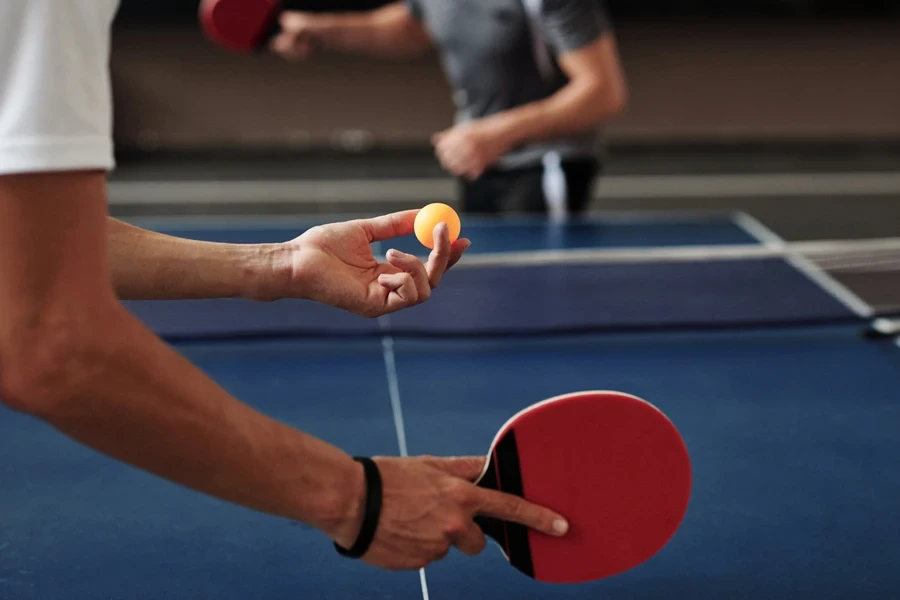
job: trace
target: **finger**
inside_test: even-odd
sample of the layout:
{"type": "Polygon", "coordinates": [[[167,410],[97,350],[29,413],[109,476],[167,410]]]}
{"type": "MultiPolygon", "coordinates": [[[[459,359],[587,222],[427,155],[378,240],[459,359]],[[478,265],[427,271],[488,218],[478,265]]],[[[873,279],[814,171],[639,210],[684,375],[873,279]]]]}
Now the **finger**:
{"type": "Polygon", "coordinates": [[[475,180],[480,176],[484,169],[484,165],[482,160],[473,154],[466,157],[465,163],[461,167],[466,178],[470,180],[475,180]]]}
{"type": "Polygon", "coordinates": [[[450,160],[451,156],[450,152],[444,147],[443,143],[435,147],[435,155],[436,157],[445,169],[450,170],[449,166],[452,161],[450,160]]]}
{"type": "Polygon", "coordinates": [[[471,178],[472,173],[477,169],[477,162],[469,153],[462,153],[459,158],[455,163],[455,167],[459,175],[464,177],[471,178]]]}
{"type": "Polygon", "coordinates": [[[318,44],[318,40],[314,37],[306,35],[299,35],[294,46],[294,50],[296,54],[303,58],[308,58],[312,56],[319,47],[318,44]]]}
{"type": "Polygon", "coordinates": [[[434,246],[425,267],[431,289],[436,288],[439,284],[443,274],[446,270],[451,256],[451,243],[449,237],[449,228],[447,223],[441,222],[436,225],[433,232],[434,246]]]}
{"type": "Polygon", "coordinates": [[[444,130],[436,133],[432,135],[431,140],[432,145],[436,146],[439,145],[446,136],[448,130],[444,130]]]}
{"type": "Polygon", "coordinates": [[[460,170],[456,163],[442,159],[441,163],[444,169],[451,174],[457,177],[461,176],[460,170]]]}
{"type": "Polygon", "coordinates": [[[472,456],[460,457],[432,457],[422,457],[423,462],[432,467],[440,470],[446,474],[466,480],[470,482],[475,482],[482,475],[486,461],[485,457],[472,456]]]}
{"type": "Polygon", "coordinates": [[[458,176],[463,176],[466,171],[465,159],[456,155],[456,153],[448,152],[441,156],[441,161],[444,167],[455,175],[458,176]]]}
{"type": "Polygon", "coordinates": [[[395,267],[403,270],[411,276],[418,292],[418,301],[426,301],[430,296],[431,288],[425,266],[420,259],[414,256],[392,249],[387,254],[387,259],[390,264],[395,267]]]}
{"type": "Polygon", "coordinates": [[[383,274],[379,276],[378,281],[381,285],[389,290],[387,301],[387,308],[391,311],[414,305],[418,302],[418,291],[414,281],[410,274],[405,272],[397,273],[383,274]]]}
{"type": "Polygon", "coordinates": [[[459,157],[455,152],[449,151],[440,155],[439,159],[444,169],[456,176],[459,177],[463,176],[465,172],[465,160],[463,157],[459,157]]]}
{"type": "Polygon", "coordinates": [[[557,537],[565,534],[568,529],[568,524],[562,516],[546,508],[527,502],[521,497],[483,488],[475,488],[476,502],[475,510],[477,514],[496,518],[520,524],[545,534],[557,537]]]}
{"type": "Polygon", "coordinates": [[[485,549],[487,542],[485,535],[474,521],[467,528],[465,535],[459,537],[458,539],[452,540],[453,545],[462,552],[468,556],[475,556],[479,554],[485,549]]]}
{"type": "Polygon", "coordinates": [[[441,561],[447,557],[452,546],[448,546],[435,552],[432,556],[430,562],[432,563],[441,561]]]}
{"type": "Polygon", "coordinates": [[[447,269],[448,270],[458,263],[465,252],[471,245],[471,241],[466,238],[462,238],[454,242],[451,248],[451,256],[448,262],[447,269]]]}
{"type": "Polygon", "coordinates": [[[282,30],[286,32],[295,33],[304,30],[309,22],[308,15],[297,11],[283,11],[279,17],[279,25],[282,30]]]}
{"type": "Polygon", "coordinates": [[[289,33],[281,33],[273,38],[270,42],[270,49],[274,52],[280,55],[287,55],[292,52],[294,43],[294,36],[289,33]]]}
{"type": "Polygon", "coordinates": [[[478,160],[473,162],[469,167],[467,173],[469,177],[473,180],[478,179],[483,173],[485,169],[485,166],[483,161],[478,160]]]}
{"type": "Polygon", "coordinates": [[[281,57],[288,60],[299,60],[309,58],[314,49],[314,41],[300,34],[282,33],[274,38],[270,43],[270,49],[275,53],[281,57]]]}
{"type": "Polygon", "coordinates": [[[383,241],[391,238],[400,237],[414,233],[415,219],[419,211],[418,209],[412,209],[397,212],[372,218],[359,220],[358,222],[365,230],[369,242],[383,241]]]}
{"type": "Polygon", "coordinates": [[[436,155],[443,163],[450,164],[458,164],[463,153],[457,151],[457,146],[452,143],[450,139],[445,139],[436,146],[436,155]]]}

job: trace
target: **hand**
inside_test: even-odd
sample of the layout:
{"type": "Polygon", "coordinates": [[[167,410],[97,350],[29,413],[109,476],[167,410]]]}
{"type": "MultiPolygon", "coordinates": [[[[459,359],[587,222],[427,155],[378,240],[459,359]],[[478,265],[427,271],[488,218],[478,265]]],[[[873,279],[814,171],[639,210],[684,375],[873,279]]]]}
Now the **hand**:
{"type": "Polygon", "coordinates": [[[436,155],[444,168],[458,177],[474,180],[481,176],[485,170],[494,164],[510,148],[504,136],[480,120],[461,124],[432,136],[432,143],[436,151],[436,155]]]}
{"type": "Polygon", "coordinates": [[[435,229],[435,247],[425,264],[417,257],[391,249],[387,254],[387,262],[378,262],[373,255],[370,243],[384,241],[413,233],[417,210],[409,210],[369,219],[360,219],[314,227],[284,246],[287,251],[286,290],[281,296],[309,299],[343,309],[367,317],[373,318],[424,302],[438,286],[444,273],[459,261],[471,242],[463,237],[450,245],[448,225],[441,223],[435,229]]]}
{"type": "MultiPolygon", "coordinates": [[[[391,570],[419,569],[444,558],[453,546],[470,557],[478,554],[486,547],[486,538],[473,519],[477,516],[487,516],[519,523],[553,537],[564,535],[567,527],[563,518],[554,512],[527,502],[520,497],[477,487],[473,482],[480,476],[486,459],[482,457],[445,458],[414,457],[410,458],[374,458],[381,474],[383,489],[382,511],[375,537],[363,560],[372,565],[391,570]]],[[[351,547],[359,532],[364,499],[360,498],[353,513],[329,535],[342,547],[351,547]]]]}
{"type": "Polygon", "coordinates": [[[323,39],[315,25],[315,16],[307,13],[292,11],[285,11],[280,18],[281,32],[270,41],[270,50],[284,59],[297,61],[309,59],[323,46],[323,39]]]}

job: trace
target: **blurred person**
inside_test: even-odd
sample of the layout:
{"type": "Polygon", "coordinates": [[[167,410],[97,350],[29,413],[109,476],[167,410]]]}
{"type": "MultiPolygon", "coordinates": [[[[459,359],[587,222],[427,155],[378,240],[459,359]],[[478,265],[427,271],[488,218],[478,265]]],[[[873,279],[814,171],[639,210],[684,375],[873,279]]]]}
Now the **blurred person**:
{"type": "Polygon", "coordinates": [[[452,89],[457,112],[454,126],[434,134],[431,141],[440,164],[459,180],[462,209],[470,213],[512,212],[577,216],[589,208],[595,182],[602,171],[603,125],[625,108],[627,92],[615,38],[602,0],[400,0],[380,8],[361,13],[313,13],[286,11],[280,19],[281,32],[271,42],[271,50],[289,60],[306,60],[322,50],[397,59],[412,57],[436,48],[452,89]]]}
{"type": "Polygon", "coordinates": [[[303,522],[326,534],[344,555],[357,544],[353,556],[387,569],[414,569],[445,556],[451,545],[470,555],[479,553],[487,543],[472,518],[479,513],[516,521],[551,535],[561,535],[561,516],[512,496],[483,490],[473,484],[484,464],[485,457],[435,458],[351,457],[335,446],[269,418],[234,398],[150,331],[123,307],[120,298],[152,299],[242,297],[265,301],[286,297],[310,299],[372,318],[426,301],[445,273],[466,251],[467,239],[450,244],[445,225],[436,228],[439,243],[426,262],[391,250],[385,263],[373,258],[369,243],[412,233],[415,210],[317,227],[284,244],[242,245],[199,242],[162,235],[122,223],[107,216],[106,175],[114,166],[109,64],[111,27],[119,0],[4,0],[0,5],[0,399],[10,408],[35,416],[64,434],[108,456],[203,493],[259,511],[303,522]],[[369,509],[382,500],[373,538],[358,539],[373,526],[369,509]]]}

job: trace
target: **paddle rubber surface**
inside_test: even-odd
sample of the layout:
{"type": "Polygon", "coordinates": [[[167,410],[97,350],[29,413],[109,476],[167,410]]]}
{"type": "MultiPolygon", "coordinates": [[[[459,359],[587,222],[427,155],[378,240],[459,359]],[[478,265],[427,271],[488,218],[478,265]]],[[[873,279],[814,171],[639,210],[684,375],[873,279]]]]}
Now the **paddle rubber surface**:
{"type": "Polygon", "coordinates": [[[536,404],[515,415],[499,431],[490,447],[489,460],[477,485],[521,496],[532,502],[559,512],[569,521],[569,533],[558,539],[513,523],[480,517],[476,520],[487,536],[496,542],[512,565],[527,575],[547,583],[577,583],[613,576],[640,565],[660,551],[676,532],[686,514],[691,490],[691,467],[687,448],[675,425],[657,408],[638,397],[616,392],[594,391],[562,395],[536,404]]]}
{"type": "Polygon", "coordinates": [[[259,48],[278,31],[278,19],[282,9],[281,1],[273,0],[203,0],[199,9],[199,18],[203,32],[211,41],[233,51],[245,53],[252,52],[259,48]]]}

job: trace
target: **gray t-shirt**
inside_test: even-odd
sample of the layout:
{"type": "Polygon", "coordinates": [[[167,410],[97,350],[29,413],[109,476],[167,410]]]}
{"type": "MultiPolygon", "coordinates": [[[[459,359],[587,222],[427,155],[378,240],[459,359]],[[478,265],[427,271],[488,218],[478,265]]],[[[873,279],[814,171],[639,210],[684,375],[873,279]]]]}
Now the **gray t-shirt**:
{"type": "MultiPolygon", "coordinates": [[[[563,87],[568,79],[555,60],[559,54],[578,49],[593,42],[611,28],[603,0],[403,0],[409,5],[413,15],[421,21],[439,49],[444,70],[454,93],[457,123],[480,118],[547,98],[563,87]]],[[[502,158],[498,166],[506,168],[538,164],[551,151],[562,157],[596,155],[601,149],[602,130],[594,130],[578,135],[517,148],[502,158]]]]}

